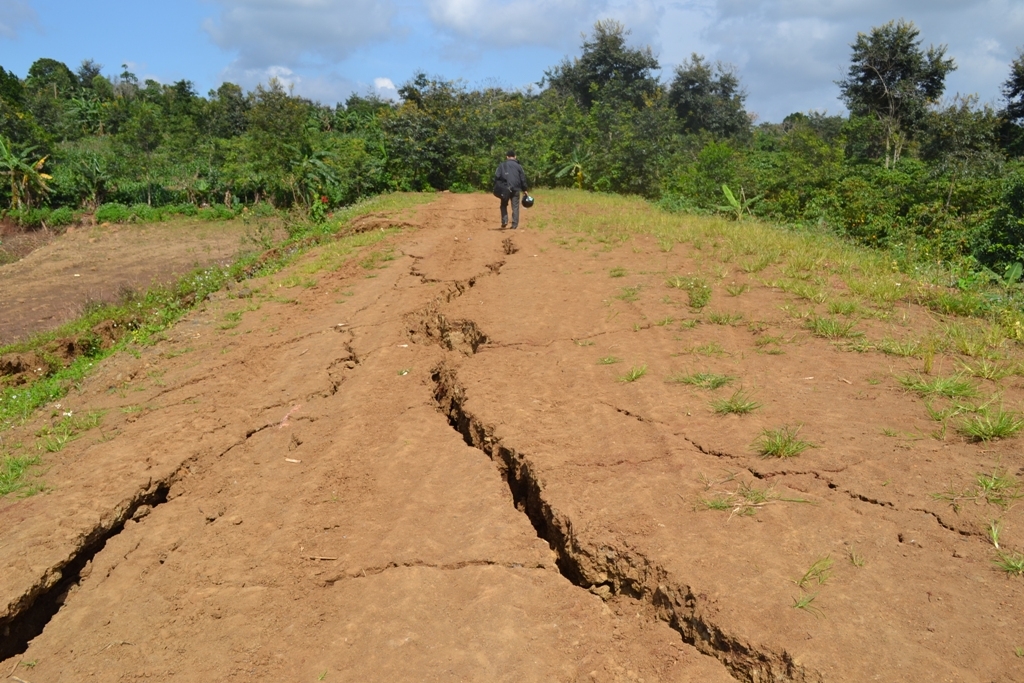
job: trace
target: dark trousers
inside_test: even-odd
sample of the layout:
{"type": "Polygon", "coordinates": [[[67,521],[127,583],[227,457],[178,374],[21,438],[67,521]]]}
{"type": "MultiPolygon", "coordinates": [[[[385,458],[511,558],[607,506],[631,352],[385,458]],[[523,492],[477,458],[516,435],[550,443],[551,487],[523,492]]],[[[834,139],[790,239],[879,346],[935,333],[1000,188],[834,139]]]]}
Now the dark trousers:
{"type": "MultiPolygon", "coordinates": [[[[511,194],[510,198],[512,205],[512,218],[511,229],[517,229],[519,220],[520,202],[520,191],[514,190],[511,194]]],[[[503,227],[508,224],[508,209],[509,199],[502,199],[500,207],[501,215],[501,222],[503,227]]]]}

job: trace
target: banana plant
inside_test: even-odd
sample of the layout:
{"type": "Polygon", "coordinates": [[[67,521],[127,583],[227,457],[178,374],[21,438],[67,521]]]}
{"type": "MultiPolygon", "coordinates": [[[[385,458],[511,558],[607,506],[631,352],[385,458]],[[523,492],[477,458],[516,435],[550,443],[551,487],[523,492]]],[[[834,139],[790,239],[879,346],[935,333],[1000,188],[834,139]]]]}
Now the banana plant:
{"type": "Polygon", "coordinates": [[[575,184],[578,189],[583,189],[584,177],[584,167],[588,165],[591,157],[590,152],[581,152],[580,147],[574,147],[568,163],[555,173],[555,178],[561,178],[570,175],[574,178],[575,184]]]}
{"type": "Polygon", "coordinates": [[[11,208],[16,209],[24,207],[31,208],[35,197],[49,192],[47,181],[53,177],[43,172],[42,169],[49,155],[47,155],[33,162],[31,158],[35,148],[31,147],[18,154],[14,152],[13,147],[9,141],[0,135],[0,176],[5,176],[10,185],[11,199],[11,208]]]}
{"type": "Polygon", "coordinates": [[[722,190],[728,204],[717,207],[719,211],[733,214],[738,222],[742,220],[744,213],[752,215],[751,208],[755,203],[761,199],[763,195],[758,195],[748,200],[741,186],[740,191],[740,196],[738,199],[727,185],[723,183],[722,190]]]}

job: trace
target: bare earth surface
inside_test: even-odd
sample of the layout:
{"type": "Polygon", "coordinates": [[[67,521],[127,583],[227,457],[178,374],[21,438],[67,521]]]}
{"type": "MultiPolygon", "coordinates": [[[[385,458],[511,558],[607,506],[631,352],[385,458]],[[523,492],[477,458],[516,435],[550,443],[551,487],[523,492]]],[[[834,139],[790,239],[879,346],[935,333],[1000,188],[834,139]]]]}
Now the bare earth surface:
{"type": "MultiPolygon", "coordinates": [[[[1024,680],[1023,581],[995,570],[985,529],[994,517],[1002,519],[1004,548],[1024,548],[1024,513],[972,502],[957,511],[931,494],[967,484],[997,466],[1024,475],[1019,441],[968,444],[953,433],[936,439],[922,401],[901,389],[894,377],[920,369],[920,361],[844,351],[810,334],[780,310],[791,298],[737,269],[714,287],[710,309],[743,316],[743,324],[679,326],[692,313],[664,278],[695,271],[694,252],[680,244],[668,252],[642,237],[617,247],[555,245],[554,217],[539,203],[516,233],[496,231],[493,199],[444,194],[390,242],[395,258],[370,271],[353,262],[305,287],[284,287],[289,272],[253,282],[251,299],[222,293],[171,331],[162,345],[110,359],[55,411],[106,410],[102,425],[45,459],[47,494],[0,501],[0,673],[29,681],[723,681],[948,681],[1009,683],[1024,680]],[[816,447],[788,460],[760,458],[751,446],[763,429],[789,424],[816,447]],[[740,378],[733,386],[711,391],[664,381],[672,373],[711,370],[740,378]],[[729,396],[740,385],[763,406],[750,415],[716,416],[708,401],[729,396]],[[752,486],[770,494],[759,506],[739,512],[706,510],[701,499],[735,500],[752,486]],[[826,582],[795,585],[813,562],[827,556],[835,562],[826,582]],[[633,383],[618,381],[629,367],[645,364],[648,374],[633,383]],[[763,353],[762,336],[779,335],[778,354],[763,353]],[[732,298],[724,286],[748,283],[751,290],[732,298]],[[796,609],[793,600],[810,593],[813,609],[796,609]],[[237,327],[225,315],[246,310],[237,327]],[[637,296],[615,298],[638,284],[637,296]]],[[[923,310],[904,305],[898,335],[935,324],[923,310]]],[[[898,323],[864,320],[858,327],[878,339],[898,323]]],[[[1007,406],[1024,397],[1017,377],[1001,384],[1007,406]]],[[[3,438],[32,442],[42,418],[3,438]]],[[[936,367],[950,373],[954,359],[936,357],[936,367]]]]}
{"type": "Polygon", "coordinates": [[[244,230],[240,221],[220,222],[177,220],[172,222],[140,225],[105,225],[70,229],[65,235],[34,250],[19,261],[0,267],[0,346],[23,339],[38,331],[51,329],[81,314],[83,306],[92,301],[113,302],[124,288],[145,288],[156,282],[168,282],[196,267],[232,260],[238,251],[244,230]]]}

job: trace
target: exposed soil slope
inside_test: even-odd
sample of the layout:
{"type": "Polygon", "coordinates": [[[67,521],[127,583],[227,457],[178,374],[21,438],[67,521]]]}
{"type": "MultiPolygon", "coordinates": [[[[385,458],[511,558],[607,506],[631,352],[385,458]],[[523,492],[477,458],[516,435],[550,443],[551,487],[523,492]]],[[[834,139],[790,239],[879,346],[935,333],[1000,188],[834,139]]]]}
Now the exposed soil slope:
{"type": "Polygon", "coordinates": [[[39,331],[53,328],[80,314],[84,305],[91,301],[113,302],[124,288],[145,288],[156,282],[168,282],[196,267],[233,259],[239,248],[244,229],[240,221],[210,223],[201,221],[177,220],[172,222],[140,225],[105,225],[71,229],[63,236],[33,251],[19,261],[0,267],[0,345],[12,343],[39,331]]]}
{"type": "MultiPolygon", "coordinates": [[[[444,195],[391,241],[394,256],[298,277],[317,255],[253,286],[252,299],[224,294],[178,325],[159,347],[110,360],[56,411],[107,410],[101,425],[47,458],[47,494],[0,502],[0,627],[9,658],[0,667],[28,681],[212,680],[745,681],[1012,681],[1024,679],[1021,627],[1024,581],[995,571],[985,526],[998,516],[1006,548],[1024,547],[1024,515],[971,501],[954,510],[933,495],[998,466],[1020,475],[1024,460],[1014,440],[978,446],[951,434],[937,436],[921,400],[900,388],[894,377],[920,369],[920,361],[839,350],[779,309],[792,299],[737,269],[713,287],[710,310],[744,316],[740,324],[679,325],[694,315],[664,278],[697,270],[693,251],[680,245],[667,252],[645,237],[615,248],[555,246],[552,210],[534,209],[517,233],[494,231],[496,209],[489,197],[444,195]],[[764,429],[792,425],[815,447],[786,460],[760,458],[752,445],[764,429]],[[708,404],[743,386],[762,407],[747,415],[716,416],[708,404]],[[664,380],[699,369],[734,376],[734,385],[710,391],[664,380]],[[832,559],[829,575],[795,585],[816,559],[832,559]],[[635,382],[618,381],[631,365],[648,372],[635,382]],[[728,297],[728,283],[749,284],[750,290],[728,297]],[[706,509],[708,500],[726,501],[725,510],[706,509]],[[808,610],[792,606],[812,594],[808,610]]],[[[924,330],[936,322],[912,305],[900,317],[900,333],[924,330]]],[[[1000,383],[1007,406],[1022,399],[1019,377],[1000,383]]],[[[895,322],[859,322],[875,338],[895,322]]],[[[42,422],[9,436],[31,442],[42,422]]],[[[939,356],[937,369],[953,370],[953,358],[939,356]]]]}

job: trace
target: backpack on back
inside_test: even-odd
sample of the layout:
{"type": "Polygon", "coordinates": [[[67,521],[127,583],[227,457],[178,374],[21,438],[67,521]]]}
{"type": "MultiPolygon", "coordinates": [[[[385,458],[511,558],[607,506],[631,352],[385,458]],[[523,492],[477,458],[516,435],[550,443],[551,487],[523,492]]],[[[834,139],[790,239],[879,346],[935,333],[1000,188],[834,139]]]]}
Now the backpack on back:
{"type": "Polygon", "coordinates": [[[492,193],[496,197],[503,200],[507,200],[511,197],[512,193],[510,184],[507,178],[506,162],[503,162],[498,168],[496,172],[494,185],[492,193]]]}

